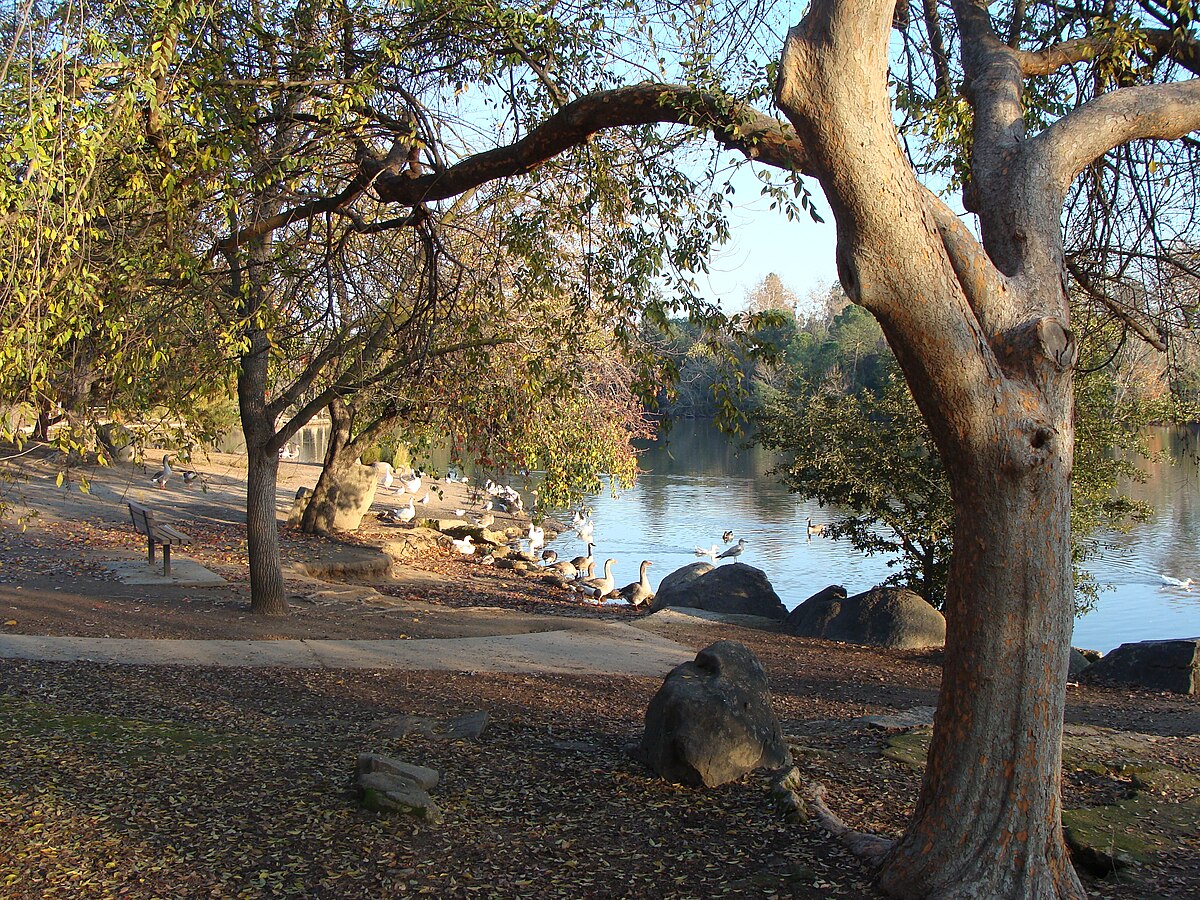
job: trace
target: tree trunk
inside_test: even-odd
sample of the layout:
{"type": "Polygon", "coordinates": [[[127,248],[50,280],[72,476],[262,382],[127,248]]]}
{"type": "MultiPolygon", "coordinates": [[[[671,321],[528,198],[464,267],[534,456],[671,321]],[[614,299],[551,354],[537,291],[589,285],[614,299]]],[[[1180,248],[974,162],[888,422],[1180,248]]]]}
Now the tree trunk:
{"type": "Polygon", "coordinates": [[[305,508],[300,528],[303,532],[313,534],[328,534],[334,531],[337,486],[358,459],[359,454],[356,449],[350,451],[353,413],[341,399],[334,398],[328,408],[331,425],[329,439],[321,473],[305,508]]]}
{"type": "MultiPolygon", "coordinates": [[[[955,541],[946,600],[947,637],[941,694],[921,796],[909,828],[881,864],[880,887],[900,897],[1063,898],[1084,895],[1063,844],[1060,820],[1061,729],[1073,608],[1069,524],[1074,343],[1065,323],[1065,295],[1054,255],[1058,221],[1024,223],[1018,253],[1032,246],[1050,250],[1017,278],[1006,279],[952,213],[918,183],[896,140],[887,81],[887,46],[893,6],[885,1],[815,0],[804,20],[790,32],[780,68],[778,100],[802,137],[837,223],[839,275],[848,295],[878,318],[932,433],[947,470],[956,509],[955,541]]],[[[1011,275],[1029,260],[1004,258],[998,269],[1011,275]]],[[[1002,212],[991,219],[1010,224],[1021,217],[1002,212]]],[[[1015,190],[1010,205],[1025,199],[1015,190]]]]}
{"type": "Polygon", "coordinates": [[[270,447],[248,446],[247,521],[247,531],[252,613],[260,615],[277,616],[287,615],[289,611],[282,568],[276,505],[277,480],[279,460],[277,451],[270,447]]]}
{"type": "Polygon", "coordinates": [[[889,894],[904,897],[1050,898],[1083,896],[1082,890],[1066,853],[1060,823],[1061,735],[1073,609],[1070,570],[1070,419],[1052,457],[1020,472],[1011,460],[988,458],[961,467],[952,477],[956,502],[955,546],[946,605],[947,637],[942,682],[931,747],[918,807],[905,833],[883,865],[879,885],[889,894]]]}

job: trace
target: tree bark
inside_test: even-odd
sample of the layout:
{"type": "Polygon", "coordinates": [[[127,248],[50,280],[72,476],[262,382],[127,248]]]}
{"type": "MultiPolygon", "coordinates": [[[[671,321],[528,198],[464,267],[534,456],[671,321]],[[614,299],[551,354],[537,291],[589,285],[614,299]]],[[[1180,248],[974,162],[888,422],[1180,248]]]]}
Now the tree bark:
{"type": "Polygon", "coordinates": [[[327,407],[330,419],[330,434],[322,469],[312,495],[307,503],[301,524],[301,531],[312,534],[329,534],[333,532],[336,507],[335,497],[338,484],[358,459],[359,453],[357,449],[350,449],[354,414],[340,398],[334,398],[327,407]]]}
{"type": "MultiPolygon", "coordinates": [[[[1024,206],[1037,182],[989,196],[985,234],[991,259],[940,202],[917,183],[895,136],[887,85],[887,45],[892,9],[885,0],[864,3],[818,0],[787,39],[777,97],[804,143],[837,222],[839,273],[849,296],[877,316],[943,457],[956,509],[955,545],[947,591],[945,665],[934,734],[917,812],[880,869],[880,887],[900,897],[1066,898],[1084,895],[1065,850],[1060,823],[1061,730],[1073,609],[1069,520],[1073,433],[1073,339],[1067,327],[1058,218],[1044,219],[1054,192],[1030,213],[1024,206]]],[[[997,140],[1008,137],[997,118],[997,140]]]]}

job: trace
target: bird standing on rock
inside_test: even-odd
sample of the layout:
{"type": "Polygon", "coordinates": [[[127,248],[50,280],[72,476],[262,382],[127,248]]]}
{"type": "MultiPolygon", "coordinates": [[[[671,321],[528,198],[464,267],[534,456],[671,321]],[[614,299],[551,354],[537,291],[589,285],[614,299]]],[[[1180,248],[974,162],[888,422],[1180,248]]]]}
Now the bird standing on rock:
{"type": "Polygon", "coordinates": [[[736,561],[739,556],[743,553],[747,541],[744,539],[739,539],[738,543],[717,556],[716,559],[732,559],[736,561]]]}

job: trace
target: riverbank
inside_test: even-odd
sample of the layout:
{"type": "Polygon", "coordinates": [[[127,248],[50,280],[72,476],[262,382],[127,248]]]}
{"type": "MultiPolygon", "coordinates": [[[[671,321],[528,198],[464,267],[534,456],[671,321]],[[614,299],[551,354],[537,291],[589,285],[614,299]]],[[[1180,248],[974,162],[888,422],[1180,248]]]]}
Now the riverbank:
{"type": "MultiPolygon", "coordinates": [[[[7,752],[0,764],[0,882],[11,897],[226,896],[383,897],[417,892],[440,896],[554,897],[871,896],[868,875],[816,826],[782,820],[758,774],[711,792],[665,785],[624,754],[663,675],[457,670],[170,666],[8,660],[0,662],[0,720],[7,752]],[[434,795],[445,817],[437,826],[378,816],[358,808],[347,788],[358,752],[386,752],[438,770],[443,778],[434,795]],[[446,741],[435,724],[483,710],[489,722],[479,739],[446,741]],[[404,731],[415,716],[430,727],[404,731]]],[[[216,457],[199,466],[209,491],[177,485],[158,490],[132,466],[91,472],[91,495],[56,487],[53,460],[24,459],[23,508],[38,512],[24,532],[7,523],[0,535],[0,615],[5,633],[152,638],[428,640],[558,631],[580,626],[632,625],[694,651],[721,637],[740,640],[756,652],[770,676],[775,706],[805,777],[826,783],[830,803],[854,827],[894,836],[901,831],[920,785],[917,769],[886,756],[888,735],[860,719],[936,704],[939,654],[885,651],[792,638],[778,633],[669,614],[645,617],[626,609],[587,607],[542,584],[439,550],[352,585],[315,579],[311,564],[369,572],[382,544],[407,528],[377,523],[346,543],[281,531],[293,615],[276,621],[249,616],[237,459],[216,457]],[[127,522],[126,498],[170,511],[198,544],[183,554],[226,578],[222,587],[117,582],[105,563],[143,559],[145,547],[127,522]]],[[[1160,806],[1186,801],[1200,772],[1200,707],[1193,698],[1090,686],[1070,689],[1068,719],[1072,725],[1148,736],[1136,743],[1145,761],[1181,773],[1181,780],[1154,789],[1160,806]]],[[[1090,880],[1094,897],[1200,896],[1200,838],[1193,829],[1172,838],[1114,880],[1090,880]]],[[[1124,765],[1069,764],[1064,786],[1066,807],[1092,807],[1137,793],[1138,774],[1124,765]]],[[[297,487],[315,480],[315,468],[284,462],[279,504],[283,516],[297,487]]],[[[1135,828],[1153,835],[1161,823],[1143,818],[1135,828]]]]}

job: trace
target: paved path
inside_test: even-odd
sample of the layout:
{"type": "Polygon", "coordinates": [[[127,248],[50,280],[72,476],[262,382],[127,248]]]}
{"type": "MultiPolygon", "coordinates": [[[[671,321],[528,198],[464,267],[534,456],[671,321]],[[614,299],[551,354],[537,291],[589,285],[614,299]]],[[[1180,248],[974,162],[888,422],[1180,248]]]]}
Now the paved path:
{"type": "Polygon", "coordinates": [[[341,669],[404,669],[472,672],[664,675],[677,664],[694,658],[695,650],[640,629],[617,623],[591,623],[585,628],[499,636],[425,640],[286,640],[268,641],[127,639],[0,634],[0,658],[41,660],[58,662],[81,661],[137,665],[188,665],[238,667],[263,666],[341,669]]]}

